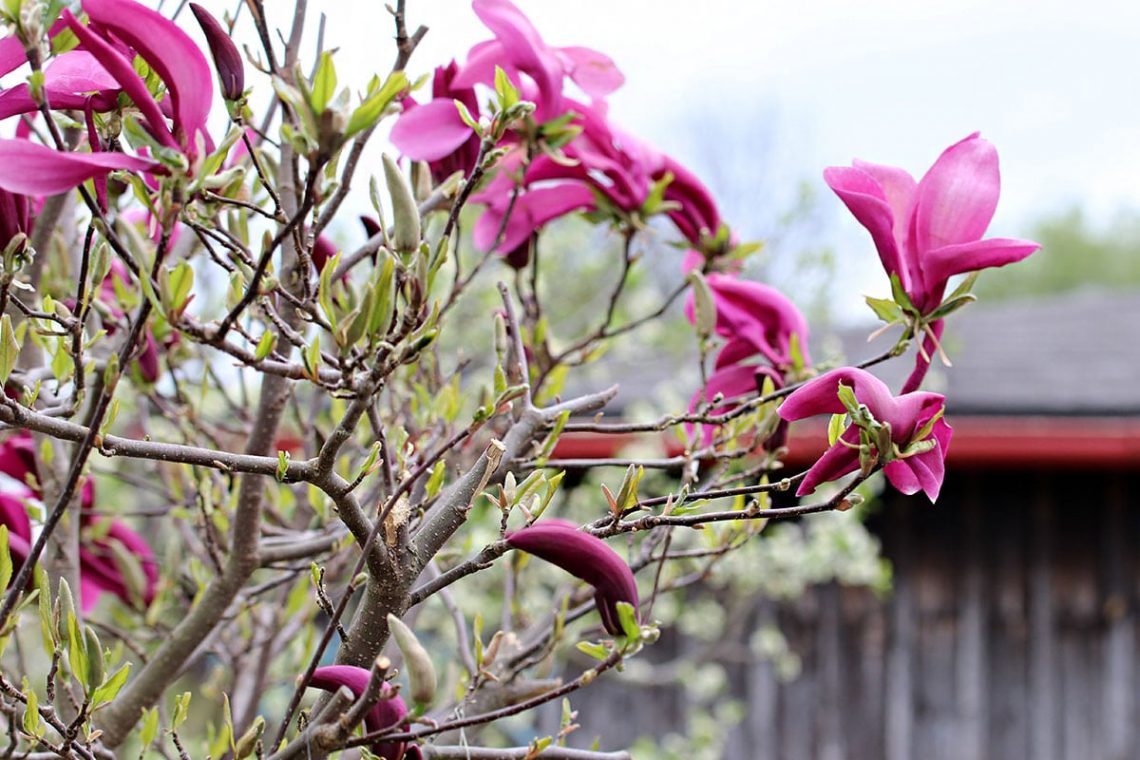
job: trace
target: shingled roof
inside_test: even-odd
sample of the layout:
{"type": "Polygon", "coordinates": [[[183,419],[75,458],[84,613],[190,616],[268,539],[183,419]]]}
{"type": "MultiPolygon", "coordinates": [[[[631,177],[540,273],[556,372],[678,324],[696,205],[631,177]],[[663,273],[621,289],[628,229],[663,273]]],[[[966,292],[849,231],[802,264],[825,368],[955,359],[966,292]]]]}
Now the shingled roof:
{"type": "MultiPolygon", "coordinates": [[[[951,316],[942,343],[954,366],[946,369],[937,358],[923,388],[946,393],[951,414],[1006,417],[1028,415],[1087,417],[1140,416],[1140,292],[1078,291],[1046,298],[1007,301],[995,304],[974,303],[951,316]]],[[[584,384],[600,388],[618,378],[621,393],[607,409],[607,417],[629,413],[638,399],[672,397],[678,402],[686,399],[698,383],[692,361],[650,354],[633,358],[607,357],[602,371],[584,384]]],[[[870,323],[831,334],[813,334],[812,355],[818,361],[827,360],[838,347],[850,364],[886,351],[897,337],[898,327],[868,343],[866,338],[879,326],[870,323]]],[[[896,390],[914,365],[914,348],[906,355],[877,366],[872,370],[896,390]]]]}
{"type": "MultiPolygon", "coordinates": [[[[945,369],[937,359],[924,387],[946,393],[949,412],[958,414],[995,415],[1039,414],[1077,416],[1140,415],[1140,341],[1135,333],[1140,329],[1140,294],[1082,290],[1045,299],[1011,301],[990,305],[979,302],[968,306],[948,320],[943,344],[954,366],[945,369]]],[[[874,355],[890,346],[897,332],[866,342],[872,328],[846,331],[840,336],[848,359],[874,355]]],[[[913,353],[875,370],[893,388],[898,388],[912,366],[913,353]]]]}

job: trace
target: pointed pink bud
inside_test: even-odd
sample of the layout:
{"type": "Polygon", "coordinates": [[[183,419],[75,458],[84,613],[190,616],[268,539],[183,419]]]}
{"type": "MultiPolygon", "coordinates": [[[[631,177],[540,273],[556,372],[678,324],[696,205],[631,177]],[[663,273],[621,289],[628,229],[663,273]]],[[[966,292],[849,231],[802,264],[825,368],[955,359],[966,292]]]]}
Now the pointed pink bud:
{"type": "Polygon", "coordinates": [[[568,520],[548,519],[509,534],[506,541],[511,547],[525,551],[557,566],[593,586],[596,590],[595,601],[605,629],[613,635],[623,635],[616,606],[618,602],[626,602],[633,606],[636,614],[639,607],[638,591],[632,572],[626,562],[602,540],[581,530],[568,520]]]}
{"type": "Polygon", "coordinates": [[[244,93],[244,67],[241,55],[229,34],[212,14],[196,3],[190,3],[190,7],[205,36],[218,73],[222,97],[230,101],[235,101],[241,98],[244,93]]]}
{"type": "MultiPolygon", "coordinates": [[[[365,693],[371,678],[370,670],[347,665],[335,665],[316,668],[308,685],[312,687],[333,693],[342,686],[348,687],[358,699],[365,693]]],[[[391,696],[391,689],[386,684],[383,688],[381,698],[365,716],[364,721],[366,732],[373,732],[398,726],[405,717],[408,711],[403,699],[397,695],[391,696]]],[[[371,746],[372,751],[386,760],[401,760],[405,755],[405,742],[379,742],[371,746]]]]}

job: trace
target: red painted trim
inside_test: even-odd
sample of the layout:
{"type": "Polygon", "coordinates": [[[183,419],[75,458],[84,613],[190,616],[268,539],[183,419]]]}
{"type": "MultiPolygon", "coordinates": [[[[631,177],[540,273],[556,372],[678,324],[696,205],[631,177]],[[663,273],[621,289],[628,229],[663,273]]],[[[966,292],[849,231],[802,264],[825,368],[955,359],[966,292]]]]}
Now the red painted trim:
{"type": "MultiPolygon", "coordinates": [[[[964,469],[1027,468],[1072,469],[1140,469],[1140,417],[1015,417],[959,416],[950,419],[954,434],[947,459],[948,466],[964,469]]],[[[652,440],[652,435],[579,433],[564,433],[551,458],[602,458],[615,456],[632,443],[652,440]]],[[[789,468],[807,466],[827,448],[824,423],[807,422],[794,426],[786,462],[789,468]]],[[[681,452],[675,436],[662,435],[662,454],[672,456],[681,452]]]]}

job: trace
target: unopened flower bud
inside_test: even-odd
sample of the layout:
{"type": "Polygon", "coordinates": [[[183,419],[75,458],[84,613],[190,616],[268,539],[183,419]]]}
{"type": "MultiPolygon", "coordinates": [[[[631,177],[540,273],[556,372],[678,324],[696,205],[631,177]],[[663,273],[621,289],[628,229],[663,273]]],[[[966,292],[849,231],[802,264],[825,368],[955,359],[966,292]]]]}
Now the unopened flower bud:
{"type": "Polygon", "coordinates": [[[230,36],[214,16],[198,4],[191,2],[190,7],[203,31],[212,55],[219,78],[221,94],[228,101],[238,101],[244,94],[244,67],[240,52],[230,36]]]}
{"type": "Polygon", "coordinates": [[[382,158],[384,173],[393,211],[394,232],[392,242],[397,251],[401,253],[410,253],[419,248],[421,233],[419,212],[410,185],[394,160],[385,153],[382,158]]]}
{"type": "Polygon", "coordinates": [[[434,665],[427,651],[420,643],[412,630],[401,620],[390,613],[387,617],[389,628],[403,656],[410,683],[410,695],[417,704],[428,705],[433,701],[436,692],[437,680],[434,665]]]}

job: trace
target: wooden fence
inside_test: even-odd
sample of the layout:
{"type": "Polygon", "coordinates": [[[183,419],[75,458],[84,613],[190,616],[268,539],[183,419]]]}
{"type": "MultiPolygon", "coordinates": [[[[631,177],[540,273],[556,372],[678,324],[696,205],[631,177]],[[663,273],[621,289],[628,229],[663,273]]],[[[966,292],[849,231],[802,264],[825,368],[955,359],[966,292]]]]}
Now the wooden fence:
{"type": "MultiPolygon", "coordinates": [[[[802,674],[792,682],[780,683],[768,662],[726,663],[732,696],[745,706],[745,719],[728,730],[725,758],[974,760],[979,759],[1090,760],[1140,757],[1137,602],[1140,597],[1140,479],[1136,474],[1008,472],[968,472],[949,479],[939,505],[893,496],[872,523],[894,568],[894,591],[885,601],[864,590],[820,586],[793,604],[752,603],[755,623],[776,619],[803,664],[802,674]]],[[[617,676],[577,702],[584,740],[600,734],[606,747],[629,745],[637,736],[684,732],[688,715],[682,691],[674,687],[657,687],[637,694],[617,676]]],[[[686,644],[671,634],[654,646],[654,658],[669,658],[686,644]]]]}

